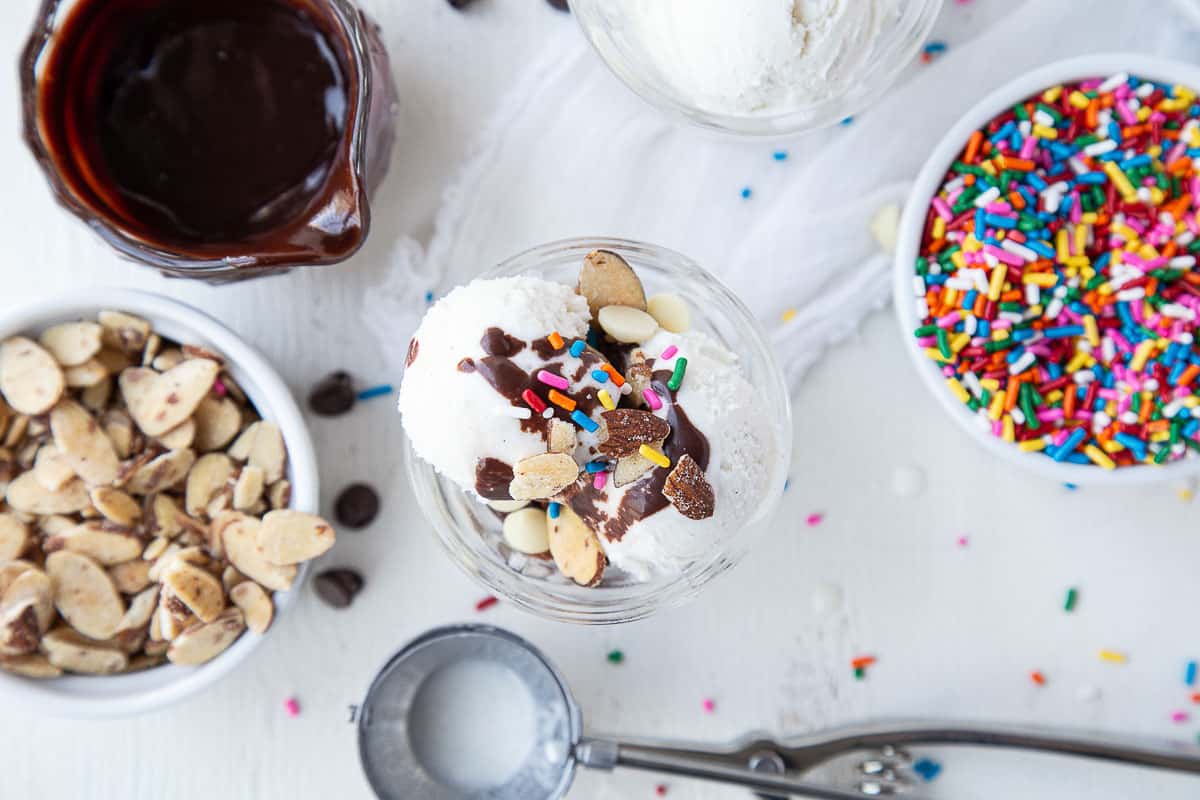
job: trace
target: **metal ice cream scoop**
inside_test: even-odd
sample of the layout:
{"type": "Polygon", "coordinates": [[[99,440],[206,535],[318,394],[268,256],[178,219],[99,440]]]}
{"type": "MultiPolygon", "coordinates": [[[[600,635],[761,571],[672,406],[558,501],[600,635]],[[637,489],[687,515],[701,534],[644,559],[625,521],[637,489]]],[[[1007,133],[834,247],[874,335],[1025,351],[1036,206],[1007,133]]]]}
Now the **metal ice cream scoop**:
{"type": "MultiPolygon", "coordinates": [[[[894,794],[908,790],[906,746],[963,745],[1006,748],[1087,758],[1200,775],[1200,748],[1191,745],[1010,726],[981,726],[965,722],[885,721],[846,726],[803,736],[780,738],[752,734],[724,747],[627,740],[620,737],[584,736],[581,711],[560,673],[536,648],[512,633],[491,626],[467,625],[436,629],[421,636],[392,657],[372,683],[358,717],[359,754],[370,785],[382,800],[557,800],[565,795],[578,767],[602,770],[628,768],[731,784],[772,796],[791,796],[829,800],[860,800],[865,796],[894,794]],[[509,768],[493,773],[493,783],[480,783],[472,773],[480,760],[446,732],[455,730],[454,688],[433,709],[423,708],[422,689],[433,676],[468,661],[509,672],[528,691],[529,711],[516,743],[507,734],[493,745],[518,755],[509,768]],[[839,788],[805,781],[806,772],[856,752],[863,755],[860,784],[853,788],[839,788]],[[440,754],[431,754],[430,738],[445,740],[440,754]],[[414,718],[432,718],[435,723],[414,731],[414,718]]],[[[468,718],[460,731],[478,733],[468,718]]]]}

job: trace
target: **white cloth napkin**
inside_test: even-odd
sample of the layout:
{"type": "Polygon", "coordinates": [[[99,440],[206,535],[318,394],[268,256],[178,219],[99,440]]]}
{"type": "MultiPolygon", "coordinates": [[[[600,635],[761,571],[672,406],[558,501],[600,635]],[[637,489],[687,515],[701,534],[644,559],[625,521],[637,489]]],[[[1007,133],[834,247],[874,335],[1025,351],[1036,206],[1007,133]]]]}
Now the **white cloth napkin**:
{"type": "Polygon", "coordinates": [[[1083,53],[1126,50],[1200,61],[1199,41],[1189,18],[1169,0],[1026,0],[976,0],[966,4],[947,2],[932,39],[947,42],[948,50],[929,64],[914,64],[882,101],[847,124],[779,144],[749,143],[714,137],[674,123],[638,99],[609,73],[576,30],[565,33],[512,91],[465,161],[456,183],[447,189],[428,245],[402,239],[394,250],[395,269],[364,300],[368,320],[400,362],[405,341],[420,319],[428,292],[438,295],[508,257],[539,243],[575,236],[610,235],[655,242],[692,256],[736,290],[765,323],[794,386],[808,366],[888,300],[890,260],[869,233],[869,221],[883,205],[902,202],[909,183],[946,128],[988,91],[1039,65],[1083,53]]]}

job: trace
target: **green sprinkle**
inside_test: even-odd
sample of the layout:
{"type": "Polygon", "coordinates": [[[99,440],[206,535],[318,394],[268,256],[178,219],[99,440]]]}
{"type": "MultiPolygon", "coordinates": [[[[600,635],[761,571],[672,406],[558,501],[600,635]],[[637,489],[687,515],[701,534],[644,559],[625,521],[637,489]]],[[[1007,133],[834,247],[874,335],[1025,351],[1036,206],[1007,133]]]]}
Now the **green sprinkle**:
{"type": "Polygon", "coordinates": [[[624,659],[624,655],[622,651],[618,650],[613,650],[607,654],[607,661],[613,664],[621,664],[624,659]]]}
{"type": "Polygon", "coordinates": [[[939,327],[936,332],[937,346],[942,356],[946,359],[953,359],[953,353],[949,345],[948,336],[945,330],[939,327]]]}
{"type": "Polygon", "coordinates": [[[677,357],[673,373],[667,384],[669,390],[674,391],[678,391],[682,383],[687,365],[687,358],[683,357],[677,357]]]}
{"type": "Polygon", "coordinates": [[[1074,612],[1078,598],[1078,593],[1077,589],[1072,587],[1068,589],[1064,604],[1064,610],[1068,612],[1074,612]]]}
{"type": "Polygon", "coordinates": [[[854,669],[854,675],[855,679],[860,681],[864,680],[865,676],[865,668],[859,667],[854,669]]]}

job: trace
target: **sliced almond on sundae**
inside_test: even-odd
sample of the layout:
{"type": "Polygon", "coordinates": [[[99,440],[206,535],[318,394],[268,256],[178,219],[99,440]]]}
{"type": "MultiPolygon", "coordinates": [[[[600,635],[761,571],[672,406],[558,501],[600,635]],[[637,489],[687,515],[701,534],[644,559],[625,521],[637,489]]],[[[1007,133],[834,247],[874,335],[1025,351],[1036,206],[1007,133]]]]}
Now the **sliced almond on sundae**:
{"type": "Polygon", "coordinates": [[[0,562],[7,562],[18,558],[23,554],[30,542],[29,529],[27,524],[10,512],[1,512],[0,517],[0,562]]]}
{"type": "Polygon", "coordinates": [[[40,343],[63,367],[71,367],[85,363],[98,353],[101,348],[101,339],[103,328],[97,323],[80,321],[59,324],[46,329],[39,338],[40,343]]]}
{"type": "Polygon", "coordinates": [[[195,453],[189,449],[164,453],[143,465],[134,472],[126,484],[126,490],[134,494],[152,494],[170,489],[184,480],[195,462],[195,453]]]}
{"type": "Polygon", "coordinates": [[[257,584],[252,581],[243,581],[234,586],[230,591],[230,599],[243,613],[246,625],[253,633],[264,634],[269,627],[273,618],[274,610],[273,603],[270,596],[257,584]]]}
{"type": "Polygon", "coordinates": [[[210,359],[187,359],[161,375],[152,369],[132,366],[122,372],[119,379],[120,389],[135,423],[148,436],[160,436],[188,419],[211,389],[219,371],[219,365],[210,359]]]}
{"type": "Polygon", "coordinates": [[[57,405],[50,414],[50,425],[58,451],[67,459],[75,473],[91,486],[111,484],[118,477],[119,461],[112,443],[90,412],[74,401],[65,400],[57,405]]]}
{"type": "Polygon", "coordinates": [[[141,506],[133,497],[123,491],[110,487],[98,487],[90,491],[90,496],[92,504],[100,514],[112,523],[120,526],[131,527],[140,520],[142,513],[141,506]]]}
{"type": "Polygon", "coordinates": [[[185,507],[186,513],[196,518],[205,513],[206,507],[217,493],[224,488],[234,474],[234,465],[229,457],[221,453],[209,453],[199,458],[189,472],[187,477],[185,507]]]}
{"type": "MultiPolygon", "coordinates": [[[[652,470],[657,468],[657,464],[642,456],[639,451],[618,460],[611,481],[615,488],[620,488],[636,481],[652,470]]],[[[651,444],[655,450],[662,452],[664,441],[651,444]]]]}
{"type": "Polygon", "coordinates": [[[581,586],[594,587],[602,580],[607,561],[595,532],[567,505],[562,505],[558,518],[549,520],[548,543],[551,554],[561,573],[581,586]]]}
{"type": "Polygon", "coordinates": [[[63,371],[66,386],[72,388],[88,388],[96,386],[108,378],[109,374],[104,365],[98,359],[91,359],[77,366],[66,367],[63,371]]]}
{"type": "Polygon", "coordinates": [[[128,655],[120,650],[105,643],[101,643],[85,637],[68,628],[60,627],[49,632],[43,637],[41,645],[49,662],[55,667],[71,672],[85,674],[112,674],[122,671],[128,663],[128,655]]]}
{"type": "Polygon", "coordinates": [[[195,437],[193,445],[196,450],[203,453],[220,449],[229,444],[241,429],[241,414],[236,404],[228,398],[221,398],[210,394],[203,398],[197,406],[193,418],[195,425],[195,437]]]}
{"type": "Polygon", "coordinates": [[[297,564],[317,557],[330,549],[335,542],[336,537],[333,527],[325,520],[314,515],[292,510],[274,510],[264,515],[258,537],[259,547],[267,560],[274,564],[283,565],[297,564]]]}
{"type": "Polygon", "coordinates": [[[0,390],[9,406],[22,414],[35,415],[46,413],[61,399],[66,386],[65,378],[62,370],[52,355],[36,343],[26,337],[13,337],[0,344],[0,390]]]}
{"type": "Polygon", "coordinates": [[[670,425],[664,420],[645,410],[620,408],[603,412],[601,416],[604,423],[605,436],[598,446],[601,453],[614,458],[623,458],[638,453],[642,445],[660,445],[671,433],[670,425]]]}
{"type": "Polygon", "coordinates": [[[224,607],[224,589],[218,578],[206,571],[177,558],[170,565],[161,575],[161,582],[176,597],[187,606],[194,615],[205,622],[211,622],[220,614],[224,607]]]}
{"type": "Polygon", "coordinates": [[[110,638],[116,631],[125,612],[121,598],[109,575],[93,560],[79,553],[64,550],[52,553],[46,558],[46,571],[54,583],[55,605],[62,616],[73,628],[91,639],[102,640],[110,638]]]}
{"type": "Polygon", "coordinates": [[[647,302],[647,311],[663,329],[675,333],[683,333],[691,328],[691,313],[688,304],[677,294],[664,293],[651,296],[647,302]]]}
{"type": "Polygon", "coordinates": [[[577,444],[576,426],[553,417],[550,422],[548,434],[548,452],[553,453],[559,453],[570,454],[574,452],[577,444]]]}
{"type": "Polygon", "coordinates": [[[640,309],[622,305],[608,305],[599,310],[597,320],[600,327],[611,338],[622,343],[640,343],[649,340],[658,331],[658,324],[652,316],[640,309]]]}
{"type": "Polygon", "coordinates": [[[626,381],[630,388],[630,396],[637,405],[645,405],[644,396],[645,390],[651,388],[653,369],[650,362],[643,351],[637,349],[631,356],[625,374],[626,381]]]}
{"type": "Polygon", "coordinates": [[[47,538],[43,544],[43,551],[50,553],[65,550],[85,555],[100,565],[111,566],[129,561],[138,557],[143,551],[142,541],[126,529],[110,529],[110,523],[90,521],[78,525],[70,531],[47,538]]]}
{"type": "Polygon", "coordinates": [[[87,488],[82,480],[74,478],[57,491],[48,490],[39,482],[34,472],[24,472],[9,484],[6,493],[7,502],[14,510],[24,513],[36,515],[71,514],[80,512],[91,506],[87,488]]]}
{"type": "Polygon", "coordinates": [[[214,528],[219,528],[225,556],[241,573],[268,589],[276,591],[287,591],[291,586],[297,571],[296,566],[275,564],[268,560],[258,540],[262,524],[259,520],[239,512],[224,512],[213,524],[214,528]]]}
{"type": "Polygon", "coordinates": [[[715,495],[713,489],[704,472],[690,455],[684,454],[676,463],[674,468],[667,477],[662,493],[681,514],[690,519],[701,520],[711,517],[715,509],[715,495]]]}
{"type": "Polygon", "coordinates": [[[275,424],[264,421],[258,421],[249,426],[228,450],[229,456],[239,461],[245,461],[262,469],[266,483],[274,483],[282,478],[286,464],[286,451],[280,430],[275,424]]]}
{"type": "Polygon", "coordinates": [[[139,558],[111,566],[108,571],[115,586],[120,593],[128,595],[137,594],[151,585],[149,574],[151,564],[147,561],[139,558]]]}
{"type": "Polygon", "coordinates": [[[581,269],[577,292],[587,299],[593,319],[597,318],[601,308],[611,305],[627,306],[640,310],[646,310],[646,299],[642,283],[628,263],[620,256],[610,251],[597,250],[588,254],[581,269]]]}
{"type": "Polygon", "coordinates": [[[509,485],[509,496],[515,500],[528,500],[547,499],[557,494],[576,480],[579,473],[579,466],[571,456],[563,453],[547,453],[524,459],[516,464],[513,469],[514,478],[509,485]]]}
{"type": "Polygon", "coordinates": [[[60,677],[63,673],[61,669],[50,663],[46,656],[36,653],[27,655],[0,658],[0,669],[24,677],[34,679],[48,679],[60,677]]]}
{"type": "Polygon", "coordinates": [[[242,611],[236,608],[230,608],[210,622],[190,627],[173,640],[167,652],[167,658],[173,663],[181,665],[198,665],[208,662],[226,650],[241,634],[246,627],[242,611]]]}
{"type": "Polygon", "coordinates": [[[151,324],[144,319],[121,311],[101,311],[98,316],[99,323],[105,329],[103,335],[104,343],[129,353],[138,353],[142,352],[151,333],[151,324]]]}

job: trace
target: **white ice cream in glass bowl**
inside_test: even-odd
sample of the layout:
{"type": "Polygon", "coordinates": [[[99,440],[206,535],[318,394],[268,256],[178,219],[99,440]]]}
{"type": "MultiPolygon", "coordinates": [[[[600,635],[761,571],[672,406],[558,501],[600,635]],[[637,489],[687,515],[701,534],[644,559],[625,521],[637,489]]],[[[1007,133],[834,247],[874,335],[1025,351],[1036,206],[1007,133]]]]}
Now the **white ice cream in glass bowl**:
{"type": "Polygon", "coordinates": [[[519,255],[436,302],[410,342],[399,405],[410,446],[408,469],[421,506],[453,559],[497,594],[543,616],[583,623],[613,623],[637,619],[693,596],[708,580],[735,564],[770,520],[784,486],[791,448],[790,409],[785,384],[758,324],[732,293],[696,264],[676,252],[629,241],[598,239],[552,243],[519,255]]]}

